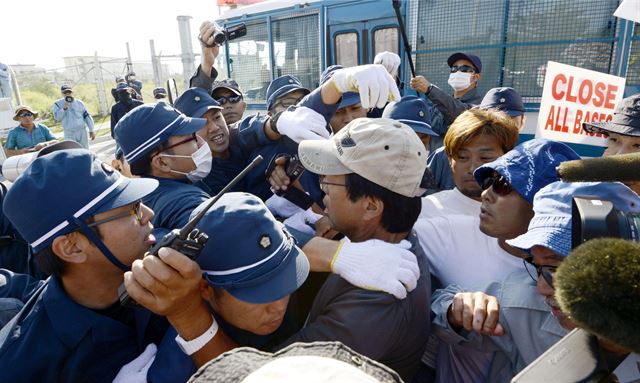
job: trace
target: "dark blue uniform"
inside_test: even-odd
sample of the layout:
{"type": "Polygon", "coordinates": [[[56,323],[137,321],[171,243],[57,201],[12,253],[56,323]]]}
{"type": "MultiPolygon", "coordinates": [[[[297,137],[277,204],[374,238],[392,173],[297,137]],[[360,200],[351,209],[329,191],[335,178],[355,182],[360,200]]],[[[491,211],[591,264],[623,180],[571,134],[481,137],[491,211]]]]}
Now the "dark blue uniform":
{"type": "MultiPolygon", "coordinates": [[[[94,311],[76,303],[67,296],[59,279],[50,277],[46,286],[35,296],[35,300],[28,310],[20,314],[20,320],[12,326],[8,336],[0,348],[0,382],[111,382],[122,366],[136,358],[145,348],[148,343],[158,343],[169,325],[164,319],[154,316],[146,309],[123,309],[117,304],[119,310],[129,310],[128,312],[108,311],[94,311]]],[[[40,286],[46,282],[40,281],[34,284],[33,280],[22,276],[16,276],[2,272],[8,283],[0,288],[0,294],[24,294],[23,299],[36,285],[40,286]]]]}
{"type": "Polygon", "coordinates": [[[181,180],[162,178],[148,177],[157,179],[160,185],[152,192],[142,198],[142,202],[153,210],[155,215],[151,223],[156,227],[171,229],[182,228],[189,220],[189,216],[195,208],[210,197],[208,194],[185,179],[181,180]]]}
{"type": "Polygon", "coordinates": [[[111,127],[111,136],[114,137],[113,131],[116,124],[123,116],[134,108],[140,105],[143,105],[143,102],[138,100],[133,99],[131,104],[125,104],[124,102],[120,101],[113,105],[111,112],[110,129],[111,127]]]}

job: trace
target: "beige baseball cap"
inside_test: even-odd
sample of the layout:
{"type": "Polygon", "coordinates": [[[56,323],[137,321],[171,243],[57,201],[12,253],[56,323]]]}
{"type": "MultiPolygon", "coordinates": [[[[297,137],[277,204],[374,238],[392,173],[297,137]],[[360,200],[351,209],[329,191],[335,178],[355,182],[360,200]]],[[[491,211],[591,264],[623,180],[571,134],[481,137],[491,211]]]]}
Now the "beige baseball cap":
{"type": "Polygon", "coordinates": [[[409,197],[419,197],[426,191],[420,186],[426,167],[426,149],[416,134],[409,126],[391,119],[377,118],[360,118],[352,121],[328,140],[305,140],[300,143],[298,151],[301,162],[308,170],[321,175],[335,175],[355,173],[372,182],[396,193],[409,197]]]}

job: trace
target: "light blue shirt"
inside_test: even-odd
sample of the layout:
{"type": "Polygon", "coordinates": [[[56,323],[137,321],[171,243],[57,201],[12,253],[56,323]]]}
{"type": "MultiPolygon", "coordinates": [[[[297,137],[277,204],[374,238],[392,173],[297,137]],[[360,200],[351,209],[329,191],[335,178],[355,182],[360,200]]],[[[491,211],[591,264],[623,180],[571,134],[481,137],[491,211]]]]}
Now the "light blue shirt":
{"type": "Polygon", "coordinates": [[[88,112],[84,104],[81,100],[76,99],[72,102],[68,104],[68,109],[64,111],[64,97],[55,102],[52,109],[55,120],[61,122],[64,130],[70,132],[81,131],[85,129],[85,125],[88,127],[90,132],[94,132],[94,122],[91,116],[88,112]]]}
{"type": "Polygon", "coordinates": [[[9,132],[5,146],[6,149],[14,150],[18,149],[31,148],[40,143],[50,141],[56,139],[50,131],[49,128],[42,124],[36,123],[30,134],[26,128],[20,125],[14,128],[9,132]]]}

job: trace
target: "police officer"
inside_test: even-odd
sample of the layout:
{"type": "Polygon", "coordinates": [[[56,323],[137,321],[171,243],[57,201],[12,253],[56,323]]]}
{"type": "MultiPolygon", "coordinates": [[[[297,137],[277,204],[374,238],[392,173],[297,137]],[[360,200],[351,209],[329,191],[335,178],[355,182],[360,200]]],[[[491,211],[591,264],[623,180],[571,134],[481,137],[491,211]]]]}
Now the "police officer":
{"type": "Polygon", "coordinates": [[[151,342],[158,342],[166,329],[166,322],[144,310],[125,309],[119,306],[117,288],[123,281],[123,272],[129,268],[134,259],[142,256],[152,242],[150,220],[154,214],[140,202],[141,198],[157,187],[157,181],[146,179],[127,179],[83,148],[53,152],[36,159],[23,175],[17,179],[7,194],[4,203],[5,213],[36,254],[40,267],[51,276],[48,280],[36,283],[22,276],[2,271],[5,283],[0,290],[2,296],[14,296],[27,301],[25,307],[7,326],[1,334],[0,363],[3,381],[111,381],[122,365],[134,358],[151,342]],[[49,207],[44,215],[42,207],[49,207]]]}
{"type": "Polygon", "coordinates": [[[143,102],[136,99],[134,99],[134,90],[125,83],[119,83],[116,88],[116,94],[118,99],[117,103],[112,106],[111,111],[110,127],[111,131],[111,135],[113,138],[114,132],[113,131],[116,124],[123,116],[134,108],[138,106],[143,104],[143,102]]]}
{"type": "Polygon", "coordinates": [[[116,143],[122,148],[125,160],[129,163],[132,175],[153,178],[159,181],[159,187],[142,200],[155,211],[155,216],[152,222],[154,226],[169,229],[180,228],[186,224],[192,210],[209,197],[207,193],[192,184],[203,179],[211,170],[212,157],[209,146],[195,134],[207,124],[205,119],[187,117],[164,103],[142,105],[136,108],[119,121],[114,130],[116,143]]]}

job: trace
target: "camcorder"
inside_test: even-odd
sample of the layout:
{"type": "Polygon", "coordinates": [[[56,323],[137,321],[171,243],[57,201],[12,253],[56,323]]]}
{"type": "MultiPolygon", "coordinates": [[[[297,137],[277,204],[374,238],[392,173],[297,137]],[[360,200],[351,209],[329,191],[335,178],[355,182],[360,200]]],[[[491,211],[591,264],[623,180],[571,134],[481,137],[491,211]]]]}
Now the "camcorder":
{"type": "Polygon", "coordinates": [[[210,36],[201,36],[201,42],[207,47],[212,47],[219,46],[223,45],[226,41],[230,41],[243,36],[247,35],[247,29],[246,24],[242,23],[226,28],[219,28],[214,31],[213,36],[213,45],[209,45],[205,43],[210,36]]]}
{"type": "Polygon", "coordinates": [[[70,95],[66,96],[65,95],[64,100],[68,103],[70,103],[74,101],[74,97],[72,96],[68,96],[70,95]]]}
{"type": "MultiPolygon", "coordinates": [[[[512,383],[547,382],[582,382],[589,383],[618,382],[613,371],[625,358],[607,351],[600,347],[597,337],[582,329],[576,328],[549,349],[512,379],[512,383]]],[[[574,196],[572,200],[572,249],[592,239],[608,237],[640,242],[640,214],[628,213],[619,210],[614,207],[612,202],[589,196],[574,196]]]]}

